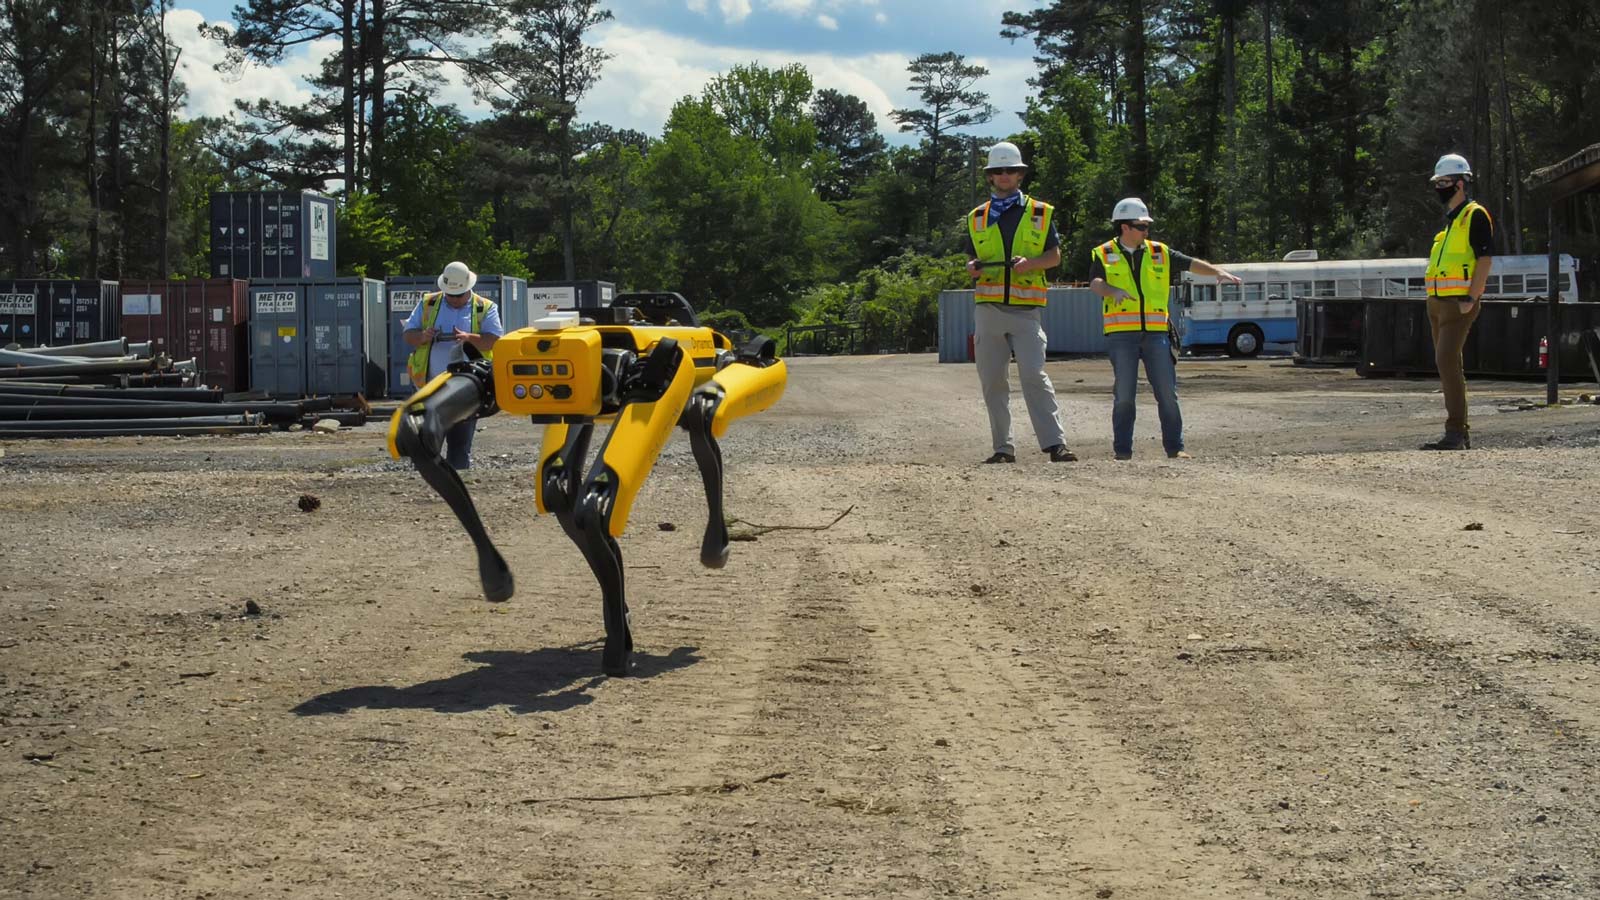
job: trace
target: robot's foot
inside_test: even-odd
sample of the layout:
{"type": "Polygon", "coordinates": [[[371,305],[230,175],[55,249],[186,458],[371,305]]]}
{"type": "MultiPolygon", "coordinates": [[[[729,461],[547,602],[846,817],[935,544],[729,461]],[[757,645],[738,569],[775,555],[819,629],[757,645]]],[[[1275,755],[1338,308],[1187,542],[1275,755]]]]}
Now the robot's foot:
{"type": "Polygon", "coordinates": [[[603,675],[613,677],[626,677],[632,674],[633,663],[631,634],[625,634],[618,638],[608,637],[603,651],[602,666],[603,675]]]}
{"type": "Polygon", "coordinates": [[[611,677],[626,677],[632,674],[633,666],[633,643],[631,633],[631,616],[624,612],[620,630],[609,629],[604,647],[602,659],[602,673],[611,677]]]}

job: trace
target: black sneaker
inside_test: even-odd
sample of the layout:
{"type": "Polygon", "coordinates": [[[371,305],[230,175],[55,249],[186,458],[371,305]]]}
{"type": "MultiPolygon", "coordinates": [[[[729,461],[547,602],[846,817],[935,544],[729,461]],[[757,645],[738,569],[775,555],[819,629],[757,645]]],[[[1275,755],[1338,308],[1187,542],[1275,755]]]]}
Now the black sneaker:
{"type": "Polygon", "coordinates": [[[1062,443],[1046,449],[1052,462],[1073,462],[1078,460],[1077,456],[1062,443]]]}
{"type": "Polygon", "coordinates": [[[1012,454],[998,451],[982,462],[986,464],[1016,463],[1016,457],[1012,454]]]}
{"type": "Polygon", "coordinates": [[[1471,446],[1469,436],[1465,433],[1457,433],[1447,432],[1439,440],[1423,444],[1419,449],[1434,451],[1453,451],[1468,450],[1471,446]]]}

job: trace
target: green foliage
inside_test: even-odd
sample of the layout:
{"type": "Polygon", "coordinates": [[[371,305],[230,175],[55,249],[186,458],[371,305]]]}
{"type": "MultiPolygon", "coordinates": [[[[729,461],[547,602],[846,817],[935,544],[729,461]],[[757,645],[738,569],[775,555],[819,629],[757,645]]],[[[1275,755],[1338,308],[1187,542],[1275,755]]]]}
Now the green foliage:
{"type": "Polygon", "coordinates": [[[412,271],[412,258],[405,249],[413,243],[413,238],[389,206],[375,195],[355,190],[346,195],[338,213],[337,252],[341,270],[349,274],[373,277],[412,271]]]}
{"type": "MultiPolygon", "coordinates": [[[[339,229],[341,270],[371,275],[428,273],[457,258],[484,272],[604,279],[628,289],[677,290],[729,327],[846,321],[867,350],[928,347],[938,289],[968,285],[954,258],[966,233],[960,217],[986,193],[977,166],[993,137],[977,133],[995,109],[977,83],[983,70],[951,51],[919,54],[905,72],[915,103],[891,116],[912,143],[889,147],[864,100],[816,86],[804,66],[735,65],[677,104],[659,136],[574,121],[580,100],[600,77],[608,55],[586,43],[588,30],[611,19],[598,0],[493,0],[480,4],[393,0],[381,5],[245,0],[229,45],[238,57],[271,62],[302,41],[344,49],[322,59],[310,104],[259,106],[245,128],[207,120],[164,124],[163,102],[181,103],[184,86],[161,79],[172,52],[156,0],[107,5],[16,0],[0,10],[0,267],[20,275],[157,276],[163,245],[174,276],[209,272],[209,195],[213,190],[310,187],[347,175],[339,229]],[[434,99],[442,66],[453,66],[495,101],[493,115],[474,122],[434,99]]],[[[1042,0],[993,24],[1034,43],[1038,73],[1030,87],[995,98],[999,107],[1024,110],[1015,140],[1031,167],[1023,189],[1056,205],[1066,281],[1087,277],[1089,247],[1110,234],[1109,209],[1134,193],[1151,203],[1159,239],[1217,262],[1273,259],[1302,246],[1328,257],[1421,254],[1440,213],[1425,180],[1440,153],[1466,154],[1505,251],[1543,249],[1544,203],[1526,184],[1527,173],[1600,139],[1600,71],[1587,57],[1600,40],[1600,17],[1586,0],[1336,0],[1314,5],[1262,0],[1042,0]]],[[[1564,248],[1583,256],[1584,290],[1600,267],[1594,198],[1573,214],[1564,248]]]]}
{"type": "Polygon", "coordinates": [[[907,253],[861,272],[852,281],[820,285],[811,289],[801,298],[799,324],[822,324],[846,322],[858,325],[858,349],[866,352],[887,351],[921,352],[937,345],[937,297],[942,290],[971,288],[971,280],[965,269],[965,256],[956,255],[938,257],[907,253]]]}
{"type": "Polygon", "coordinates": [[[651,200],[648,212],[664,224],[662,254],[667,269],[677,273],[677,287],[698,307],[739,309],[759,323],[786,320],[792,296],[829,270],[829,254],[836,245],[837,213],[815,195],[805,174],[780,167],[756,137],[733,134],[721,112],[710,101],[685,98],[674,107],[663,140],[652,149],[643,166],[642,182],[651,200]]]}

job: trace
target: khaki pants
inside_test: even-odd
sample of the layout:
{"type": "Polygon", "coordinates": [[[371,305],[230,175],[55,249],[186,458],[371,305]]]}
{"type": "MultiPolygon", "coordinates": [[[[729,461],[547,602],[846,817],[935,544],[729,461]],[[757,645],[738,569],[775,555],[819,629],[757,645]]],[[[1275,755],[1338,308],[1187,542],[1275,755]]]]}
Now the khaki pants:
{"type": "Polygon", "coordinates": [[[1045,371],[1047,338],[1041,324],[1040,310],[1035,307],[1012,306],[995,303],[978,303],[975,310],[975,350],[977,369],[991,427],[991,440],[994,451],[1015,455],[1010,404],[1008,370],[1014,352],[1024,399],[1039,446],[1044,449],[1065,443],[1054,386],[1045,371]]]}
{"type": "Polygon", "coordinates": [[[1435,353],[1435,362],[1439,374],[1447,412],[1446,434],[1466,434],[1468,430],[1466,384],[1463,369],[1463,349],[1471,328],[1482,308],[1481,301],[1472,305],[1469,312],[1462,312],[1462,302],[1453,298],[1428,297],[1427,307],[1435,353]]]}

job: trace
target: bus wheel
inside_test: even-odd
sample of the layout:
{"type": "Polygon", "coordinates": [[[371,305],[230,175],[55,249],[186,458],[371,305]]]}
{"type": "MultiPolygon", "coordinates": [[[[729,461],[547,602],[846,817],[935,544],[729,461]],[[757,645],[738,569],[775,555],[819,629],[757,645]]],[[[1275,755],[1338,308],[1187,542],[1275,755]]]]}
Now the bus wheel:
{"type": "Polygon", "coordinates": [[[1227,347],[1228,354],[1233,357],[1254,357],[1258,355],[1264,343],[1262,332],[1253,324],[1236,325],[1229,333],[1227,347]]]}

